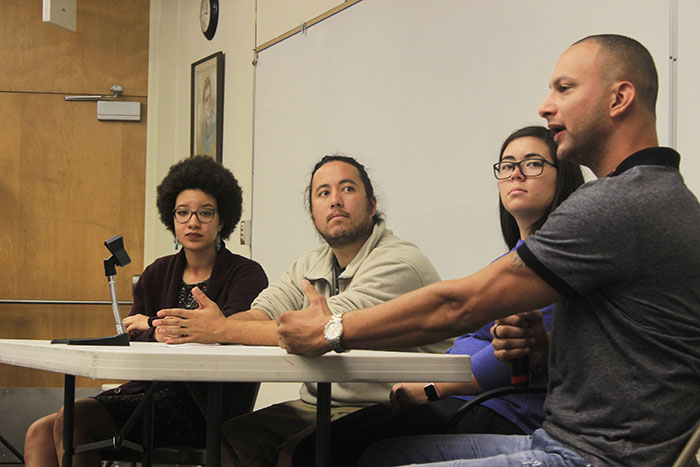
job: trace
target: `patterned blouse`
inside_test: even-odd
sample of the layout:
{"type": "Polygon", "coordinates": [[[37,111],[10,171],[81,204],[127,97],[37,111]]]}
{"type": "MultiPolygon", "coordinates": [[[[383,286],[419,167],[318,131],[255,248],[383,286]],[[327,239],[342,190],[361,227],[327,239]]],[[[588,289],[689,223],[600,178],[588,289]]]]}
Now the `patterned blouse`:
{"type": "Polygon", "coordinates": [[[177,297],[178,304],[180,308],[189,309],[196,309],[200,307],[192,294],[192,289],[197,286],[202,292],[206,293],[207,287],[209,282],[209,278],[197,284],[186,284],[183,280],[180,288],[177,297]]]}

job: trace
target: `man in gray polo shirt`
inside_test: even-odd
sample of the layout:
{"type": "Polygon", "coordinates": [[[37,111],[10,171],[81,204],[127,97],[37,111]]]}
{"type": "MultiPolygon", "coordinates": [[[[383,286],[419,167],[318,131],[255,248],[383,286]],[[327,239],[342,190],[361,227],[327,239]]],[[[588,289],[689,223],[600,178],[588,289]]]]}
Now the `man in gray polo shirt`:
{"type": "MultiPolygon", "coordinates": [[[[448,465],[481,466],[526,465],[614,466],[629,465],[671,465],[700,417],[700,206],[678,172],[679,155],[671,149],[658,147],[655,125],[657,76],[652,57],[640,43],[621,35],[598,35],[576,42],[560,57],[550,81],[551,90],[539,109],[559,143],[558,157],[575,160],[591,168],[600,179],[583,186],[550,215],[546,223],[515,252],[462,280],[434,284],[368,310],[359,310],[343,318],[344,332],[341,342],[346,349],[420,344],[475,329],[489,321],[526,311],[491,330],[510,344],[500,350],[505,357],[513,358],[529,354],[533,364],[547,364],[536,357],[549,353],[549,388],[544,425],[530,437],[484,435],[474,436],[458,435],[383,442],[366,452],[364,465],[395,465],[454,461],[448,465]],[[534,309],[559,300],[551,339],[543,338],[534,309]]],[[[329,319],[322,298],[306,287],[312,307],[281,316],[280,344],[290,352],[314,355],[329,351],[320,330],[329,319]]]]}

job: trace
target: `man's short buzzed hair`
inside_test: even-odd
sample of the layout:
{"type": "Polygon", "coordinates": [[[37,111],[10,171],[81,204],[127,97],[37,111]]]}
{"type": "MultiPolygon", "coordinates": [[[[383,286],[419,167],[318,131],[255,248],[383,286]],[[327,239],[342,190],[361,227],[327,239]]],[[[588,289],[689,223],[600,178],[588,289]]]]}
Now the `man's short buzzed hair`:
{"type": "Polygon", "coordinates": [[[652,116],[655,116],[656,103],[658,91],[658,76],[654,61],[649,51],[639,42],[629,37],[613,34],[600,34],[588,36],[572,44],[574,45],[588,41],[592,41],[600,45],[600,51],[609,55],[612,59],[602,72],[614,80],[624,80],[632,82],[637,92],[640,102],[652,116]]]}

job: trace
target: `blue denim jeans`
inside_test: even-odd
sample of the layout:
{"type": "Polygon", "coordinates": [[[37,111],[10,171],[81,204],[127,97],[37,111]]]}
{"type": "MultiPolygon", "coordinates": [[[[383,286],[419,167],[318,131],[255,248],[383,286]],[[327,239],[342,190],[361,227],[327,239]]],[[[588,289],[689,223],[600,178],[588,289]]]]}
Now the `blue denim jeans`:
{"type": "Polygon", "coordinates": [[[465,467],[469,466],[492,467],[528,466],[547,467],[586,467],[592,465],[574,451],[550,438],[544,430],[538,429],[532,436],[479,434],[467,435],[436,435],[408,437],[391,439],[375,444],[366,451],[360,461],[360,467],[369,467],[410,465],[429,465],[433,467],[465,467]]]}

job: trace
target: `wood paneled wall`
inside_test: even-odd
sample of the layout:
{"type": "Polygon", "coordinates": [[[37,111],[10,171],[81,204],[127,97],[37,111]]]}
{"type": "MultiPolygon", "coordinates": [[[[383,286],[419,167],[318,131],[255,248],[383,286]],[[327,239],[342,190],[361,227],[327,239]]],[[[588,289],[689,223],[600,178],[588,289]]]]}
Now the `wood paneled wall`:
{"type": "Polygon", "coordinates": [[[42,0],[2,0],[0,9],[0,90],[46,93],[107,93],[110,86],[115,83],[122,84],[127,95],[147,96],[149,4],[149,0],[129,0],[109,1],[77,0],[77,31],[73,32],[42,21],[42,0]]]}
{"type": "MultiPolygon", "coordinates": [[[[149,0],[121,0],[117,2],[77,0],[77,33],[42,22],[41,1],[4,0],[0,8],[0,193],[2,220],[0,231],[0,299],[81,300],[110,300],[102,260],[110,255],[102,242],[120,233],[133,263],[117,270],[117,293],[120,300],[131,300],[131,276],[143,270],[144,191],[145,175],[149,0]],[[64,94],[109,94],[108,88],[117,82],[125,88],[124,99],[142,102],[142,122],[108,122],[96,120],[96,102],[65,102],[64,94]]],[[[28,305],[0,305],[0,338],[96,337],[115,334],[110,306],[28,305]]],[[[0,386],[61,386],[62,376],[0,365],[0,386]]],[[[78,384],[94,386],[102,382],[81,379],[78,384]]]]}

